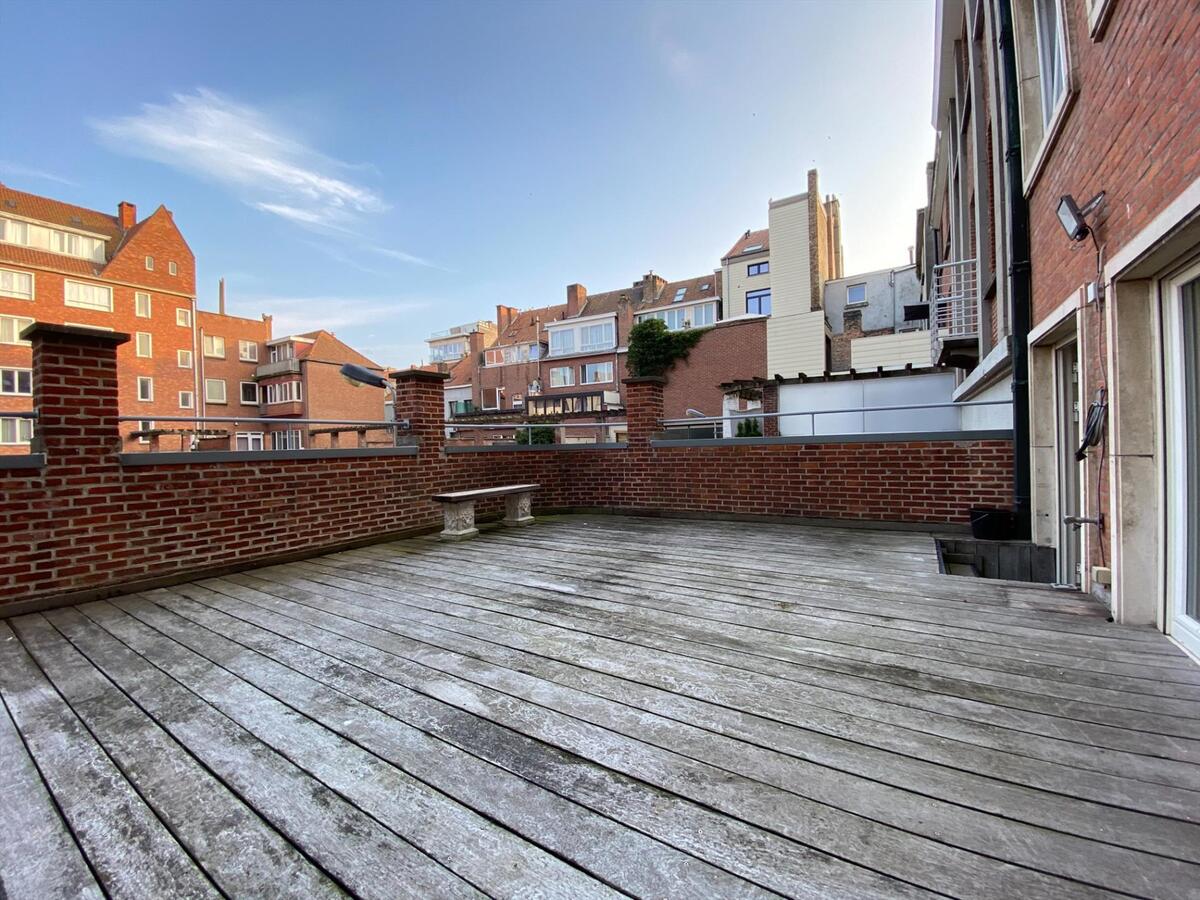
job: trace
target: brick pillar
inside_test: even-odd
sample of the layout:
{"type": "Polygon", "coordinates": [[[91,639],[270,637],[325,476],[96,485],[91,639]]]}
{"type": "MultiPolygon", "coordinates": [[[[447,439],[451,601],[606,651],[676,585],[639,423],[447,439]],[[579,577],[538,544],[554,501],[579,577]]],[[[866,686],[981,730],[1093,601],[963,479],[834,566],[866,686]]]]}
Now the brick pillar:
{"type": "MultiPolygon", "coordinates": [[[[767,413],[777,413],[779,409],[778,400],[778,383],[772,380],[763,384],[762,393],[762,412],[767,413]]],[[[762,432],[764,437],[774,437],[780,435],[779,422],[778,418],[764,416],[762,423],[762,432]]]]}
{"type": "Polygon", "coordinates": [[[664,417],[664,388],[667,380],[661,376],[643,376],[624,379],[627,420],[628,440],[631,447],[648,448],[651,436],[661,430],[660,420],[664,417]]]}
{"type": "Polygon", "coordinates": [[[33,400],[39,415],[35,423],[35,448],[47,453],[47,465],[66,465],[110,460],[120,449],[117,361],[117,347],[131,339],[128,334],[81,327],[36,323],[22,332],[22,337],[32,343],[33,400]]]}
{"type": "Polygon", "coordinates": [[[410,421],[410,435],[418,440],[422,457],[440,456],[445,444],[445,422],[444,383],[450,376],[446,373],[414,369],[398,371],[392,376],[396,384],[395,415],[397,420],[406,419],[410,421]]]}

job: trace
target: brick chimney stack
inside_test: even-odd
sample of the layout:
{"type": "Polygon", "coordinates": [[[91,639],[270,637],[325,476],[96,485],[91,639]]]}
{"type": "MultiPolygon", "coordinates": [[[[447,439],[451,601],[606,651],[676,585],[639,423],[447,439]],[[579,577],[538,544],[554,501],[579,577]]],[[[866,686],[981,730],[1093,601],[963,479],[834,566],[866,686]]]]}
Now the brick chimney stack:
{"type": "Polygon", "coordinates": [[[652,270],[643,277],[643,301],[652,301],[657,300],[663,289],[666,283],[666,279],[656,274],[652,270]]]}
{"type": "Polygon", "coordinates": [[[122,230],[127,231],[133,228],[136,223],[136,205],[122,200],[118,205],[118,216],[119,224],[122,230]]]}
{"type": "Polygon", "coordinates": [[[574,317],[580,315],[587,299],[587,292],[585,287],[579,284],[572,284],[567,286],[567,304],[566,317],[574,317]]]}
{"type": "Polygon", "coordinates": [[[224,315],[226,314],[226,302],[225,281],[223,277],[219,279],[219,298],[218,308],[219,314],[224,315]]]}
{"type": "Polygon", "coordinates": [[[497,331],[499,335],[506,330],[518,313],[517,308],[497,304],[496,315],[497,331]]]}

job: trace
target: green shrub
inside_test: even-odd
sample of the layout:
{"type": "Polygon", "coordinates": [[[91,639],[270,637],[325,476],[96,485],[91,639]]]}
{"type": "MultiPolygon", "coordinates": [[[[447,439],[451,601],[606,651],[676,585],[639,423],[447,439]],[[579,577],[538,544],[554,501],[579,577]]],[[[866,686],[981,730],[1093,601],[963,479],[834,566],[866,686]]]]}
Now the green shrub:
{"type": "Polygon", "coordinates": [[[673,332],[668,330],[664,322],[656,318],[649,318],[633,326],[630,331],[627,361],[628,372],[633,377],[654,376],[663,376],[681,359],[685,359],[707,329],[691,329],[673,332]]]}
{"type": "Polygon", "coordinates": [[[532,428],[522,428],[517,431],[516,438],[516,443],[520,445],[535,444],[551,444],[555,443],[555,429],[547,426],[540,426],[532,428]]]}
{"type": "Polygon", "coordinates": [[[762,435],[760,420],[755,418],[738,420],[736,432],[736,437],[761,437],[762,435]]]}

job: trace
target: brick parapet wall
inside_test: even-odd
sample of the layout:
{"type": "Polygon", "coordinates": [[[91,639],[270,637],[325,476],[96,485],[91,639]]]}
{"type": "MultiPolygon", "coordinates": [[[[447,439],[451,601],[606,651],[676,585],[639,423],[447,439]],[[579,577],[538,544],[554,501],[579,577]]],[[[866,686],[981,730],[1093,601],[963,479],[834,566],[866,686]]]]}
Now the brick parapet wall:
{"type": "MultiPolygon", "coordinates": [[[[665,447],[652,441],[662,409],[663,381],[642,379],[629,382],[629,446],[621,449],[447,452],[443,447],[441,382],[422,373],[397,375],[397,417],[409,418],[421,443],[420,455],[274,459],[254,455],[228,461],[125,466],[118,455],[116,349],[121,337],[41,327],[34,333],[35,393],[41,416],[37,434],[48,459],[43,469],[0,469],[0,609],[109,592],[302,555],[439,525],[441,510],[429,497],[439,491],[527,481],[542,485],[534,504],[539,509],[601,508],[617,511],[671,511],[932,523],[965,523],[970,505],[1007,505],[1011,452],[1008,442],[995,440],[665,447]]],[[[500,511],[499,500],[480,505],[481,516],[500,511]]]]}

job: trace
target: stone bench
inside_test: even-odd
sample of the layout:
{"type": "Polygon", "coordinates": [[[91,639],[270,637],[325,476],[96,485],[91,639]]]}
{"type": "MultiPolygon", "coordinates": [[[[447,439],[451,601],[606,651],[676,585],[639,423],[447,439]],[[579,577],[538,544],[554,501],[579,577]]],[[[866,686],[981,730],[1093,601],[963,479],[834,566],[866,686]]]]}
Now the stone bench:
{"type": "Polygon", "coordinates": [[[500,487],[452,492],[433,495],[432,500],[443,504],[444,529],[439,536],[444,540],[462,540],[478,535],[478,530],[475,526],[475,500],[505,496],[506,511],[503,523],[507,526],[522,526],[530,524],[534,521],[531,511],[531,493],[541,487],[537,484],[519,484],[500,487]]]}

